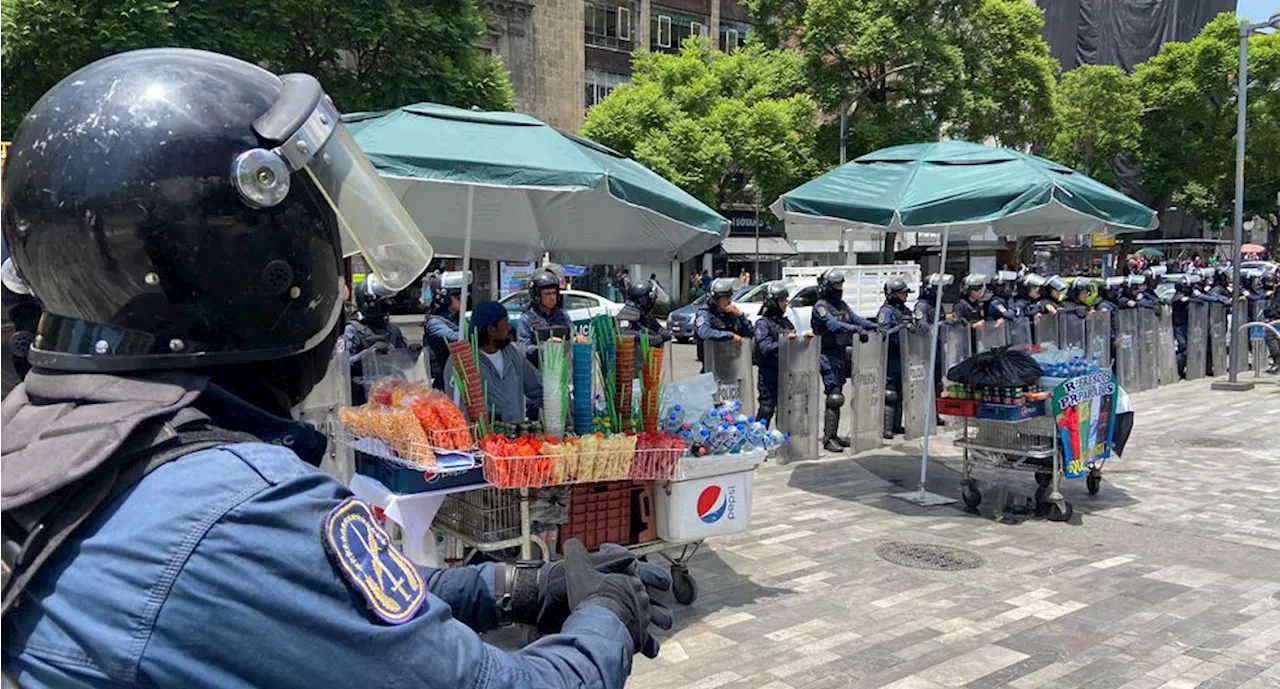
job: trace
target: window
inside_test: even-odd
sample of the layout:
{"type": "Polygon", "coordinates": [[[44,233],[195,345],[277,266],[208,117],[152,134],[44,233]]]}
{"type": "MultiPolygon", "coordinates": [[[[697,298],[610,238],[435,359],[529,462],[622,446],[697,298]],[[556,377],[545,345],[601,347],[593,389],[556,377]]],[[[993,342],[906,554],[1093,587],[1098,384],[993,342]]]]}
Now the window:
{"type": "Polygon", "coordinates": [[[705,15],[691,14],[664,7],[653,6],[651,12],[651,38],[650,49],[656,52],[677,53],[685,39],[691,36],[709,37],[709,21],[705,15]]]}
{"type": "Polygon", "coordinates": [[[629,81],[628,75],[587,68],[585,78],[585,105],[587,109],[604,99],[612,90],[629,81]]]}
{"type": "Polygon", "coordinates": [[[741,47],[751,29],[751,25],[741,22],[734,21],[729,19],[722,19],[719,26],[719,44],[721,49],[727,52],[732,51],[741,47]]]}
{"type": "Polygon", "coordinates": [[[758,285],[746,294],[735,300],[741,303],[759,303],[763,301],[765,293],[764,286],[762,285],[758,285]]]}
{"type": "Polygon", "coordinates": [[[707,35],[707,27],[698,22],[691,22],[690,27],[690,36],[698,35],[705,36],[707,35]]]}
{"type": "Polygon", "coordinates": [[[736,29],[728,29],[726,32],[726,39],[721,48],[726,51],[731,51],[737,49],[739,46],[739,36],[736,29]]]}
{"type": "Polygon", "coordinates": [[[631,40],[634,33],[632,21],[634,5],[627,1],[621,5],[605,0],[601,0],[601,4],[590,2],[586,4],[584,12],[585,34],[586,46],[626,52],[630,52],[633,46],[631,40]]]}
{"type": "Polygon", "coordinates": [[[598,308],[599,304],[597,300],[591,297],[583,295],[565,295],[563,305],[566,310],[586,310],[598,308]]]}
{"type": "Polygon", "coordinates": [[[656,42],[658,46],[666,48],[672,47],[672,22],[671,17],[663,15],[658,15],[657,20],[656,42]]]}

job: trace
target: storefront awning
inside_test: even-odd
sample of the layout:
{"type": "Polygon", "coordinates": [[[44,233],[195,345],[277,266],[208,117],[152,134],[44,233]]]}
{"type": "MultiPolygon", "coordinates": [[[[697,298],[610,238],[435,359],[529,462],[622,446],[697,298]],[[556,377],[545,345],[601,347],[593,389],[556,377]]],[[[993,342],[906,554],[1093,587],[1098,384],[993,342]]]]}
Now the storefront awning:
{"type": "Polygon", "coordinates": [[[783,237],[749,237],[730,237],[723,240],[720,246],[721,251],[725,254],[739,258],[753,258],[758,254],[760,258],[765,259],[788,257],[796,255],[797,251],[787,239],[783,237]]]}

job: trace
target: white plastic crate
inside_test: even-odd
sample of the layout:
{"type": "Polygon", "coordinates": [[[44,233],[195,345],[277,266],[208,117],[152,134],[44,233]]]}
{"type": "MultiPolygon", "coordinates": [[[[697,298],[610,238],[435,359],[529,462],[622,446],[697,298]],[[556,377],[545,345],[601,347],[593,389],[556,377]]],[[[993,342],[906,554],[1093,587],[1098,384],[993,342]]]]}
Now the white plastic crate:
{"type": "Polygon", "coordinates": [[[680,480],[660,483],[654,489],[657,534],[660,539],[675,542],[698,540],[709,537],[743,532],[749,528],[751,514],[754,467],[766,457],[762,451],[721,458],[699,458],[676,470],[680,480]]]}

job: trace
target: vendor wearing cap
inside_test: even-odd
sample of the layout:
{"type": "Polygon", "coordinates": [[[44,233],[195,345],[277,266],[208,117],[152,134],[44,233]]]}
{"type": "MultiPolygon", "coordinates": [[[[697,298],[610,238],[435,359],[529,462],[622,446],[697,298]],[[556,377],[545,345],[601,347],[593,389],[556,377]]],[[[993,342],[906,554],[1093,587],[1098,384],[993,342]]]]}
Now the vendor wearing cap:
{"type": "MultiPolygon", "coordinates": [[[[478,368],[488,407],[497,420],[513,423],[524,421],[527,417],[527,403],[540,408],[542,401],[542,387],[539,373],[512,343],[513,330],[509,322],[506,309],[495,301],[479,302],[471,314],[468,325],[476,337],[478,349],[478,368]]],[[[458,387],[460,381],[454,375],[456,357],[450,356],[444,367],[445,390],[456,402],[462,398],[462,392],[458,387]]]]}

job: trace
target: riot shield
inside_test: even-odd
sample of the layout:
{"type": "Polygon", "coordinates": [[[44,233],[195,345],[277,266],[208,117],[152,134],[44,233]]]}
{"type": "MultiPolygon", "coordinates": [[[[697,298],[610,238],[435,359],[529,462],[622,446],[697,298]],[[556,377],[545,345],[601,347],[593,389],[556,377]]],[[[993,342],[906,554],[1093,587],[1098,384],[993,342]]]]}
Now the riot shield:
{"type": "Polygon", "coordinates": [[[1139,363],[1140,389],[1149,390],[1172,381],[1166,379],[1165,367],[1173,361],[1171,321],[1167,321],[1163,315],[1153,309],[1137,309],[1139,333],[1139,363]],[[1168,327],[1167,337],[1163,329],[1168,327]]]}
{"type": "MultiPolygon", "coordinates": [[[[1255,374],[1259,373],[1268,367],[1268,357],[1265,345],[1266,330],[1259,326],[1249,327],[1248,334],[1249,342],[1255,374]]],[[[1263,315],[1267,302],[1262,300],[1248,303],[1249,320],[1237,324],[1232,322],[1231,327],[1236,328],[1247,322],[1262,322],[1266,320],[1263,315]]]]}
{"type": "Polygon", "coordinates": [[[712,373],[717,383],[717,401],[740,400],[743,413],[749,416],[754,415],[757,400],[754,389],[754,373],[752,363],[752,341],[744,338],[740,344],[730,340],[704,342],[704,355],[706,371],[712,373]]]}
{"type": "Polygon", "coordinates": [[[1004,320],[986,319],[980,327],[974,330],[975,353],[980,353],[1008,345],[1004,320]]]}
{"type": "Polygon", "coordinates": [[[1143,389],[1139,372],[1139,356],[1138,310],[1134,309],[1121,309],[1114,312],[1114,356],[1115,370],[1118,384],[1128,392],[1139,392],[1143,389]]]}
{"type": "Polygon", "coordinates": [[[1163,304],[1160,308],[1158,319],[1158,341],[1159,363],[1157,367],[1157,376],[1160,386],[1178,382],[1176,359],[1176,347],[1173,329],[1171,305],[1163,304]]]}
{"type": "Polygon", "coordinates": [[[963,323],[954,323],[948,322],[940,324],[939,331],[940,354],[942,358],[942,365],[941,369],[944,376],[953,367],[962,361],[970,357],[972,353],[971,338],[969,326],[963,323]]]}
{"type": "Polygon", "coordinates": [[[1034,343],[1030,319],[1026,317],[1018,317],[1018,318],[1006,320],[1005,325],[1007,333],[1007,340],[1009,345],[1029,345],[1034,343]]]}
{"type": "Polygon", "coordinates": [[[1072,312],[1058,312],[1056,316],[1058,327],[1058,345],[1060,349],[1071,349],[1085,351],[1085,319],[1081,318],[1079,314],[1072,312]]]}
{"type": "Polygon", "coordinates": [[[777,429],[790,435],[790,440],[781,447],[781,457],[786,461],[817,458],[820,448],[820,427],[823,410],[822,384],[819,368],[819,343],[817,339],[809,340],[798,338],[794,340],[783,340],[778,352],[779,369],[776,420],[777,429]]]}
{"type": "Polygon", "coordinates": [[[862,343],[855,339],[851,348],[852,365],[850,383],[846,388],[850,413],[849,423],[851,451],[855,453],[880,447],[882,443],[884,412],[884,383],[888,348],[885,336],[881,333],[871,332],[868,342],[862,343]]]}
{"type": "Polygon", "coordinates": [[[1228,370],[1227,356],[1229,332],[1227,328],[1226,305],[1218,302],[1209,303],[1208,315],[1209,319],[1209,347],[1211,375],[1217,376],[1226,375],[1228,370]]]}
{"type": "Polygon", "coordinates": [[[349,445],[339,441],[343,434],[336,417],[338,410],[351,404],[351,391],[350,358],[343,338],[338,338],[335,349],[324,376],[303,401],[293,409],[293,417],[311,424],[326,435],[329,443],[319,468],[345,485],[350,481],[354,472],[354,462],[353,451],[349,445]]]}
{"type": "MultiPolygon", "coordinates": [[[[898,332],[902,379],[901,390],[902,424],[905,430],[904,437],[909,440],[923,437],[925,429],[927,396],[933,393],[929,386],[928,373],[931,335],[928,330],[914,331],[903,329],[898,332]]],[[[998,328],[999,333],[1003,334],[1003,328],[998,328]]]]}
{"type": "Polygon", "coordinates": [[[1112,350],[1112,329],[1111,312],[1092,312],[1085,318],[1085,349],[1086,357],[1097,361],[1099,366],[1105,369],[1111,368],[1112,350]]]}
{"type": "Polygon", "coordinates": [[[1033,317],[1033,343],[1041,347],[1058,345],[1059,333],[1057,316],[1053,314],[1043,313],[1033,317]]]}
{"type": "Polygon", "coordinates": [[[1208,352],[1208,304],[1201,301],[1190,301],[1187,305],[1187,323],[1185,377],[1188,381],[1205,377],[1208,352]]]}

